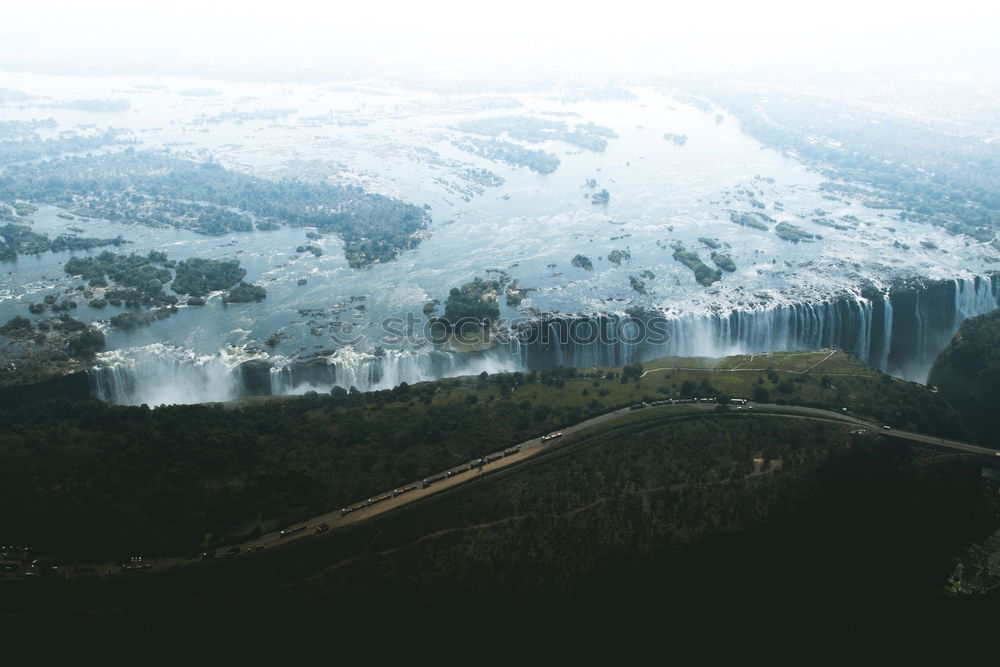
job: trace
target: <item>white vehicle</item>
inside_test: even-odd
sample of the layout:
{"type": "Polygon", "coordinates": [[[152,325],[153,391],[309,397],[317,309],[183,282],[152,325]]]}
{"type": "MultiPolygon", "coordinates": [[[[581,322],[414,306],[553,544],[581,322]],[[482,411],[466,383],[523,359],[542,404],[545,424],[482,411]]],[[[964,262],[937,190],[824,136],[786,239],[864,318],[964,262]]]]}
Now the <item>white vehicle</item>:
{"type": "Polygon", "coordinates": [[[541,440],[542,442],[548,441],[562,437],[563,433],[561,432],[555,432],[542,437],[541,440]]]}

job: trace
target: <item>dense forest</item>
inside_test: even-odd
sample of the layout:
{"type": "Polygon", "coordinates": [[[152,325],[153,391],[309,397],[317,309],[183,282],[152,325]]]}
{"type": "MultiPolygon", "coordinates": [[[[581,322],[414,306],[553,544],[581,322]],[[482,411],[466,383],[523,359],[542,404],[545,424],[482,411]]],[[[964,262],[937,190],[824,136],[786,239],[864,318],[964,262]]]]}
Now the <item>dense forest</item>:
{"type": "MultiPolygon", "coordinates": [[[[247,270],[240,267],[240,260],[223,260],[192,258],[178,262],[168,259],[166,253],[151,251],[145,255],[125,255],[105,251],[94,257],[73,257],[63,267],[67,274],[80,276],[88,281],[89,289],[84,292],[91,306],[103,309],[107,304],[135,309],[143,307],[153,309],[147,312],[131,310],[110,317],[111,325],[125,330],[150,324],[177,312],[178,297],[165,291],[168,285],[173,293],[187,296],[187,305],[204,305],[206,296],[213,291],[231,290],[222,297],[225,303],[243,303],[263,300],[267,291],[262,287],[242,282],[247,270]]],[[[30,308],[34,314],[40,304],[31,303],[30,308]]]]}
{"type": "Polygon", "coordinates": [[[186,294],[197,297],[204,297],[211,291],[223,290],[228,289],[241,282],[247,271],[241,268],[239,260],[213,260],[201,258],[191,258],[177,263],[175,277],[171,285],[171,289],[180,294],[186,294]]]}
{"type": "Polygon", "coordinates": [[[54,125],[54,121],[50,124],[46,121],[0,121],[0,164],[14,164],[58,157],[68,154],[92,152],[110,146],[132,143],[132,141],[123,138],[124,131],[109,128],[103,131],[90,134],[63,134],[56,137],[44,139],[37,135],[36,129],[51,129],[54,125]]]}
{"type": "Polygon", "coordinates": [[[351,186],[339,186],[290,180],[270,181],[227,169],[216,163],[200,163],[157,152],[139,152],[128,150],[100,155],[53,160],[39,164],[11,166],[0,177],[0,199],[20,199],[59,205],[85,216],[138,222],[155,226],[177,226],[208,234],[267,229],[279,224],[310,226],[340,234],[344,241],[345,255],[353,268],[393,259],[399,252],[417,246],[416,233],[427,224],[426,210],[351,186]]]}
{"type": "MultiPolygon", "coordinates": [[[[0,227],[0,261],[7,261],[15,259],[18,254],[39,254],[50,251],[59,252],[70,250],[82,250],[111,245],[118,247],[127,242],[120,236],[113,238],[99,238],[81,237],[62,234],[51,240],[48,235],[35,232],[25,225],[9,223],[0,227]]],[[[4,219],[5,213],[9,215],[4,204],[0,204],[0,219],[4,219]]]]}
{"type": "Polygon", "coordinates": [[[57,316],[33,319],[16,316],[0,327],[0,335],[16,342],[31,342],[38,346],[51,348],[66,356],[88,359],[104,348],[105,340],[103,333],[64,313],[57,316]]]}
{"type": "Polygon", "coordinates": [[[167,259],[165,254],[153,251],[145,255],[130,254],[126,255],[105,251],[94,257],[71,257],[64,266],[64,270],[68,275],[79,276],[86,280],[91,288],[109,288],[109,280],[115,285],[103,293],[102,298],[114,305],[124,305],[128,307],[171,305],[177,304],[177,297],[163,293],[163,286],[173,279],[172,273],[166,265],[167,259]]]}
{"type": "MultiPolygon", "coordinates": [[[[445,628],[454,644],[512,624],[572,638],[581,627],[622,635],[646,627],[657,637],[721,619],[745,625],[765,608],[768,622],[792,629],[795,618],[811,626],[850,618],[885,631],[886,619],[924,618],[929,612],[970,615],[979,607],[941,595],[952,556],[995,524],[990,502],[982,492],[977,465],[957,462],[911,466],[907,445],[878,437],[850,435],[848,426],[792,420],[701,415],[683,420],[648,412],[575,436],[561,447],[508,473],[495,474],[393,513],[280,548],[147,576],[129,575],[110,580],[6,588],[0,607],[7,630],[60,632],[76,642],[106,628],[138,642],[162,634],[162,628],[235,639],[252,632],[306,637],[335,628],[353,638],[419,640],[445,628]]],[[[274,487],[300,487],[301,479],[270,479],[274,487]]],[[[97,504],[94,515],[104,516],[113,506],[97,504]]],[[[187,505],[183,495],[168,500],[187,505]]]]}
{"type": "Polygon", "coordinates": [[[257,285],[249,284],[241,281],[223,296],[223,303],[248,303],[252,301],[260,301],[264,299],[267,293],[265,288],[257,285]]]}
{"type": "Polygon", "coordinates": [[[502,289],[498,280],[487,280],[477,277],[472,281],[464,284],[459,288],[451,288],[445,304],[444,319],[451,325],[464,321],[474,321],[481,324],[487,324],[496,321],[499,317],[499,295],[502,289]]]}
{"type": "MultiPolygon", "coordinates": [[[[333,392],[226,405],[116,407],[96,402],[53,401],[0,409],[0,506],[22,508],[0,515],[0,537],[59,557],[116,558],[132,553],[151,555],[191,554],[345,505],[614,408],[664,397],[743,396],[757,400],[850,409],[856,414],[920,432],[962,435],[955,413],[943,398],[917,385],[891,380],[839,354],[828,361],[836,371],[836,382],[830,377],[778,369],[765,373],[717,373],[710,370],[662,372],[642,377],[642,365],[607,371],[558,368],[543,373],[482,375],[365,393],[334,387],[333,392]]],[[[690,360],[666,360],[681,365],[692,365],[690,360]]]]}
{"type": "Polygon", "coordinates": [[[720,614],[719,602],[757,604],[763,598],[802,605],[815,597],[845,607],[873,596],[927,602],[936,599],[947,575],[951,555],[994,523],[972,464],[917,471],[906,466],[906,446],[848,434],[847,429],[825,424],[701,417],[676,421],[651,416],[579,437],[572,451],[499,479],[423,513],[407,516],[409,528],[380,540],[379,556],[349,562],[327,571],[318,584],[350,597],[347,609],[379,609],[407,590],[406,604],[429,610],[456,602],[486,601],[512,614],[534,610],[544,616],[571,613],[577,605],[603,618],[636,617],[654,608],[657,615],[704,607],[720,614]],[[364,593],[350,584],[365,581],[364,593]]]}

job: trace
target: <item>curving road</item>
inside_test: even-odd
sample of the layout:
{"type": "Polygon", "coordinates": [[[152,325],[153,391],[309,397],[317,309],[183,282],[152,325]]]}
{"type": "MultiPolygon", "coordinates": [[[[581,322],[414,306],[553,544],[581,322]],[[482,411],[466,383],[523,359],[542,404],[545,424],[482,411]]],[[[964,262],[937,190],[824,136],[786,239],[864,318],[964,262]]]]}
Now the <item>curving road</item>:
{"type": "MultiPolygon", "coordinates": [[[[216,557],[237,556],[290,543],[365,520],[512,466],[558,447],[563,438],[555,438],[545,441],[540,438],[534,438],[423,480],[377,495],[372,498],[352,505],[346,514],[341,510],[329,512],[283,530],[269,533],[220,553],[216,557]]],[[[851,424],[880,435],[910,440],[968,453],[1000,457],[1000,451],[964,442],[895,429],[857,418],[845,413],[809,407],[754,403],[730,405],[726,414],[746,416],[765,415],[851,424]]],[[[714,401],[705,400],[696,403],[660,402],[638,409],[623,408],[588,419],[562,429],[563,436],[573,434],[635,413],[683,407],[712,411],[718,407],[714,401]]],[[[165,558],[149,561],[142,566],[142,571],[159,571],[201,562],[201,559],[165,558]]],[[[115,564],[95,565],[97,572],[110,574],[120,566],[115,564]]]]}

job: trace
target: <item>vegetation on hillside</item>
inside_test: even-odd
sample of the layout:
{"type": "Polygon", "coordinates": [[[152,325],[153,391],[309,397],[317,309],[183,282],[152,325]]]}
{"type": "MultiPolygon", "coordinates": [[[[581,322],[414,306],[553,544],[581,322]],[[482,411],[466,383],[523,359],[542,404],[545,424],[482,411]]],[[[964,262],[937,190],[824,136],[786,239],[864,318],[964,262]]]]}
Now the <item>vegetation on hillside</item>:
{"type": "Polygon", "coordinates": [[[993,446],[1000,445],[997,435],[1000,422],[997,418],[996,406],[1000,404],[1000,310],[995,310],[990,313],[966,319],[949,345],[936,359],[928,377],[928,384],[936,386],[953,404],[961,416],[963,422],[983,443],[993,446]]]}
{"type": "MultiPolygon", "coordinates": [[[[514,619],[566,637],[583,626],[634,632],[643,621],[675,631],[708,619],[746,623],[766,599],[772,621],[807,615],[810,626],[820,618],[867,618],[882,630],[887,612],[925,614],[931,604],[942,604],[939,592],[953,556],[971,538],[996,523],[980,491],[978,466],[955,462],[913,467],[905,444],[876,436],[853,436],[846,425],[730,415],[670,416],[665,412],[644,412],[565,439],[561,446],[509,473],[495,474],[395,512],[279,548],[148,576],[118,577],[114,586],[100,580],[68,586],[7,587],[0,608],[8,628],[31,624],[47,633],[82,622],[88,632],[105,628],[144,639],[158,618],[215,636],[225,627],[237,638],[256,628],[270,636],[287,632],[314,634],[334,627],[353,636],[414,636],[415,642],[445,625],[459,637],[500,626],[514,619]]],[[[281,488],[302,488],[302,479],[294,477],[268,479],[279,498],[281,488]]],[[[182,496],[163,496],[163,502],[187,502],[182,496]]]]}
{"type": "Polygon", "coordinates": [[[916,471],[906,465],[905,446],[872,437],[851,437],[848,427],[786,420],[695,417],[681,421],[647,415],[576,437],[562,457],[554,454],[523,471],[498,478],[424,512],[382,524],[377,557],[362,556],[309,582],[335,594],[352,596],[346,607],[379,609],[402,591],[413,591],[410,606],[447,609],[450,600],[474,595],[508,610],[578,611],[607,618],[624,614],[633,619],[659,605],[677,614],[704,605],[716,616],[719,603],[757,605],[762,597],[854,605],[866,596],[934,599],[947,572],[949,557],[991,521],[971,465],[916,471]],[[356,593],[349,592],[360,579],[367,583],[356,593]]]}
{"type": "Polygon", "coordinates": [[[22,509],[0,515],[0,536],[62,557],[113,558],[132,553],[159,555],[194,552],[334,509],[615,408],[660,398],[722,395],[841,409],[915,431],[960,436],[957,417],[941,396],[920,386],[883,377],[841,354],[814,353],[754,358],[772,370],[754,370],[745,356],[703,363],[695,359],[669,359],[617,369],[579,371],[563,368],[527,374],[511,373],[447,380],[366,393],[336,388],[331,392],[221,406],[116,407],[94,402],[54,401],[1,410],[0,419],[0,505],[22,509]],[[742,364],[748,371],[730,370],[742,364]]]}

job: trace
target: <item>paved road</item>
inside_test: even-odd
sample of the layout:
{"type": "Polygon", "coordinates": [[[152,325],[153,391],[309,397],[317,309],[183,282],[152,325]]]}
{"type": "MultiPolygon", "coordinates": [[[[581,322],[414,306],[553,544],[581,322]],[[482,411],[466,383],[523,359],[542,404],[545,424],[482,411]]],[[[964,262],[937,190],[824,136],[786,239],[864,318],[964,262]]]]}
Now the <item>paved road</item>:
{"type": "MultiPolygon", "coordinates": [[[[423,488],[422,480],[399,488],[410,489],[394,497],[391,490],[372,498],[385,498],[368,506],[364,500],[348,507],[360,507],[344,515],[338,510],[318,516],[289,528],[304,527],[299,532],[283,536],[279,530],[240,545],[237,558],[250,551],[272,548],[314,536],[318,526],[327,526],[332,530],[359,522],[460,485],[474,481],[482,476],[516,464],[559,446],[563,438],[544,441],[539,437],[505,449],[518,450],[488,463],[472,466],[466,464],[441,473],[442,478],[423,488]]],[[[750,416],[762,414],[790,418],[808,419],[851,424],[883,436],[906,439],[964,452],[1000,457],[1000,451],[964,442],[895,429],[885,429],[884,425],[865,421],[845,413],[815,408],[773,404],[748,403],[730,406],[729,414],[750,416]]],[[[667,410],[683,407],[714,411],[718,406],[713,402],[706,401],[697,403],[680,403],[653,405],[637,410],[624,408],[588,419],[562,429],[563,437],[589,429],[595,426],[641,412],[667,410]]],[[[165,570],[201,561],[178,558],[166,558],[149,561],[147,571],[165,570]]],[[[94,565],[99,573],[118,569],[117,564],[94,565]]],[[[220,550],[217,557],[225,557],[225,550],[220,550]]]]}
{"type": "Polygon", "coordinates": [[[838,412],[806,407],[769,404],[752,404],[753,408],[761,412],[774,413],[789,415],[804,415],[819,418],[830,419],[855,424],[885,436],[911,440],[965,452],[1000,457],[1000,451],[990,448],[945,438],[891,428],[886,430],[883,425],[862,420],[843,413],[838,412]]]}

